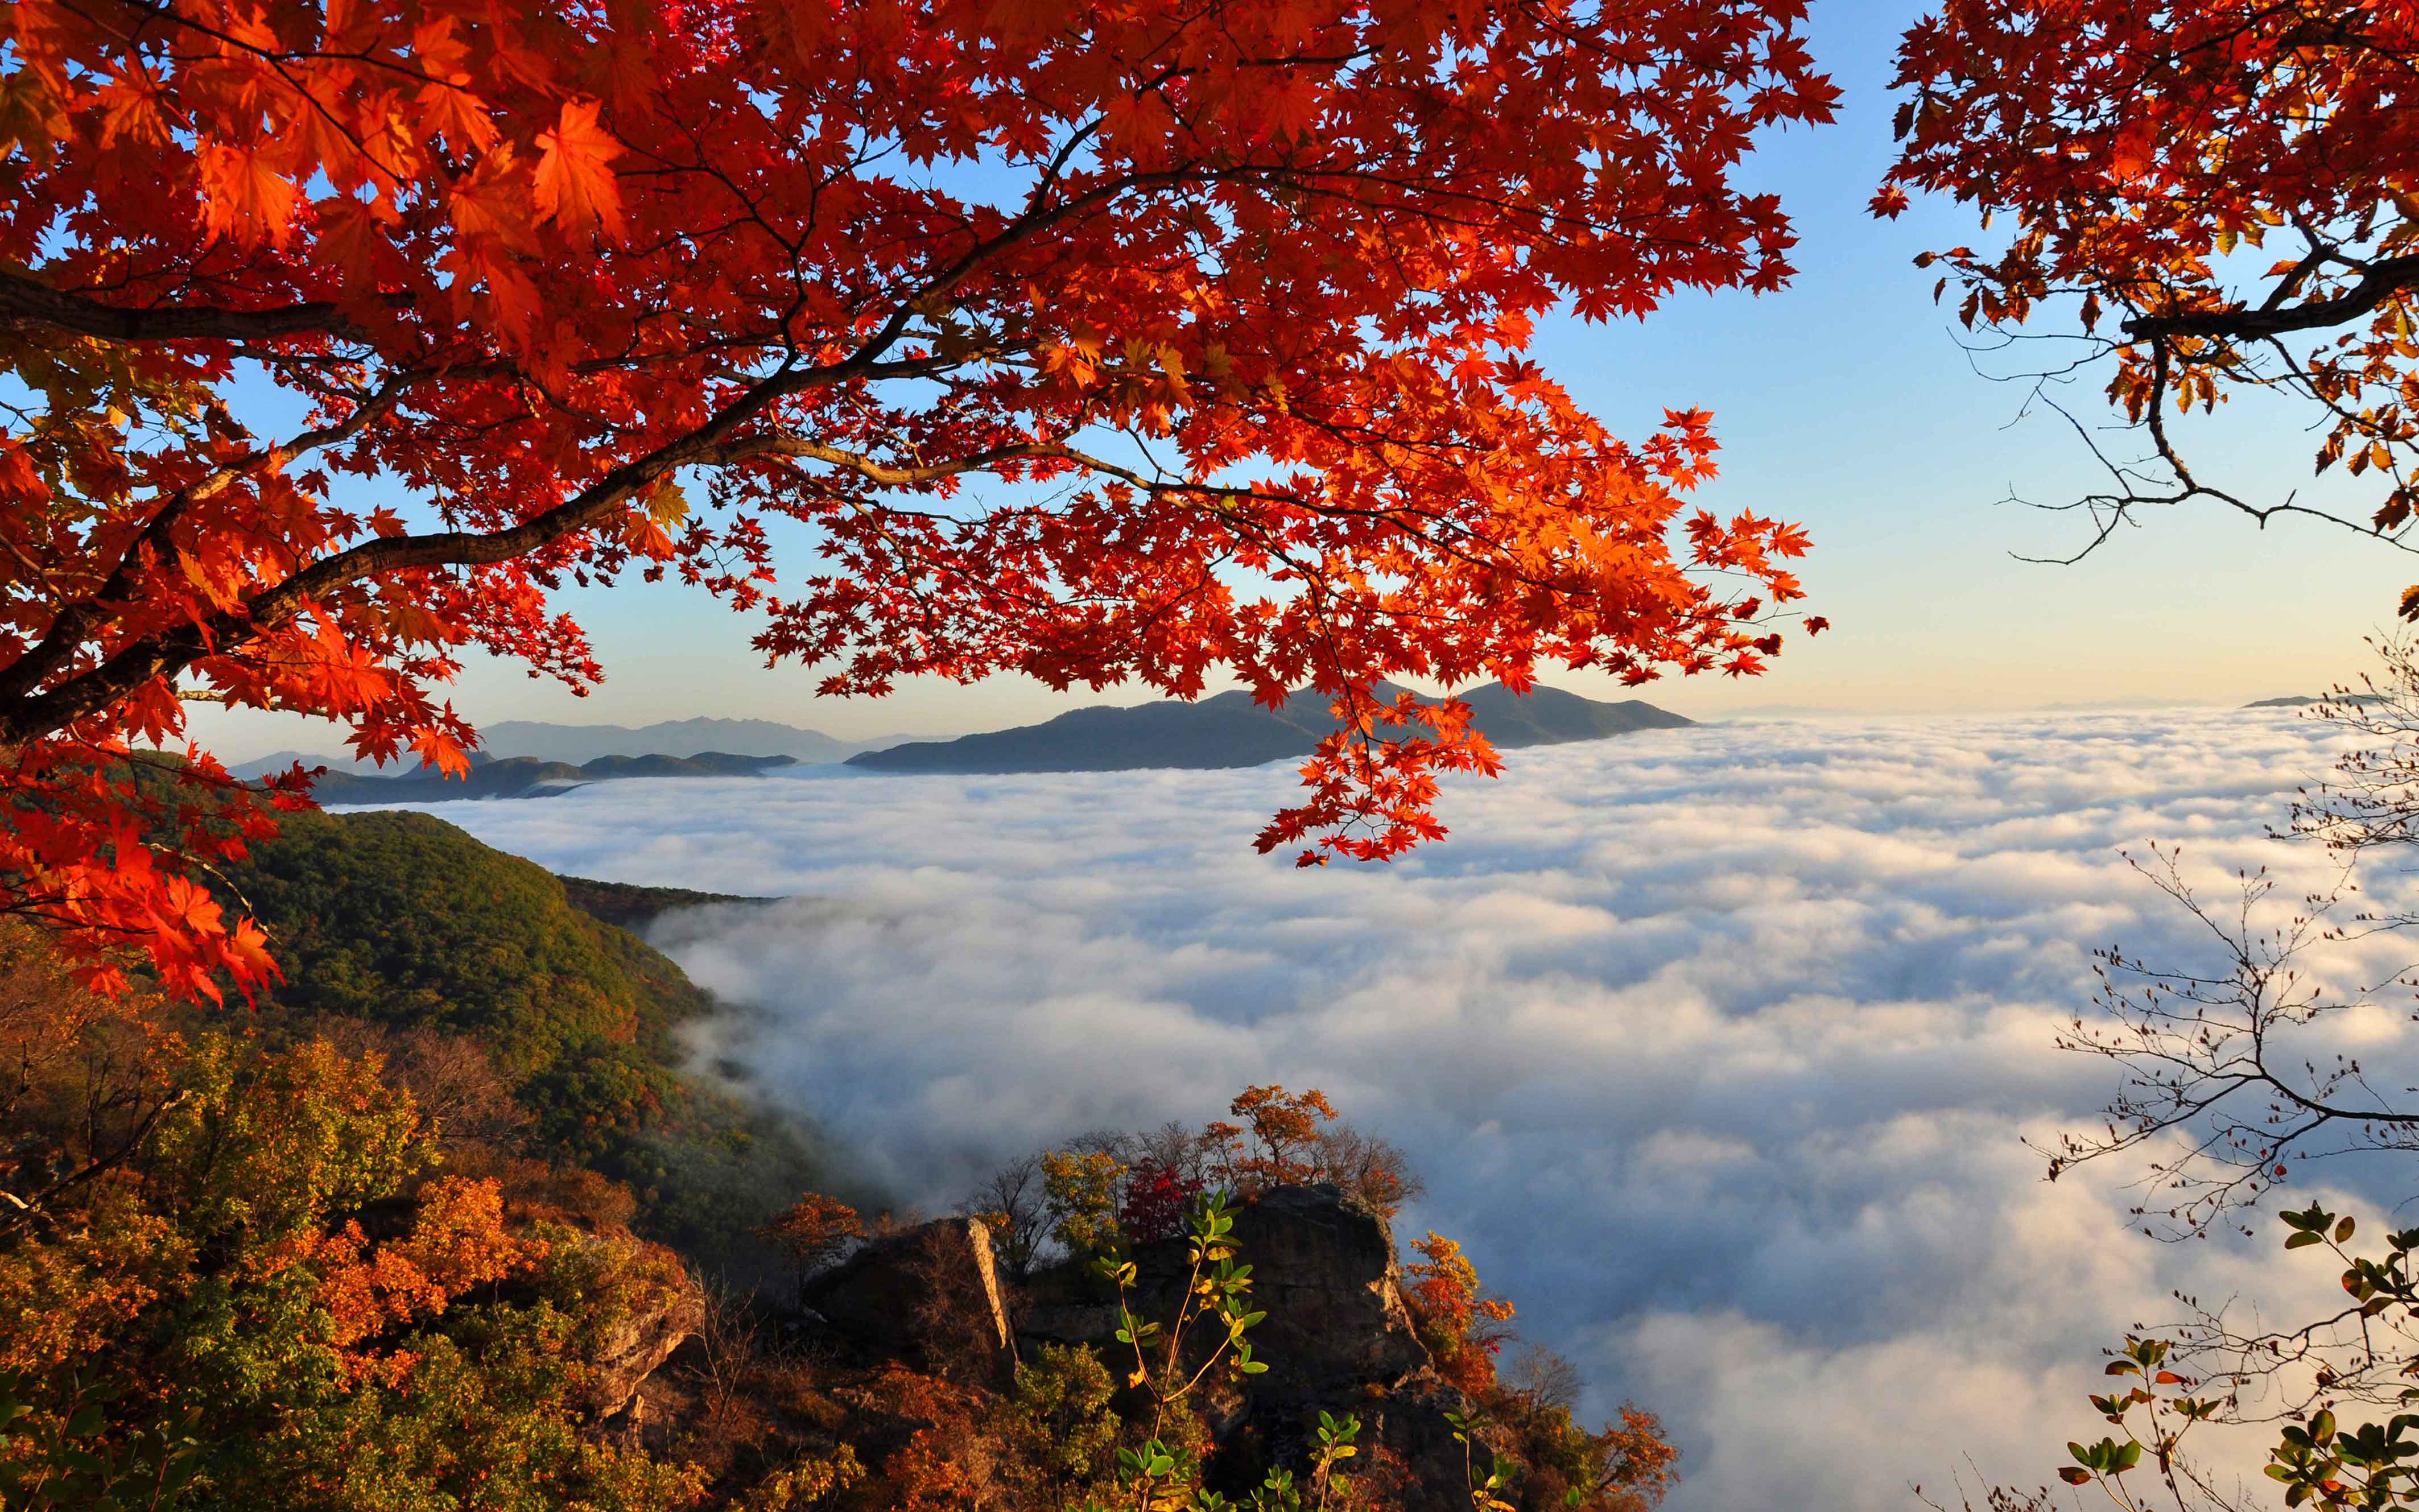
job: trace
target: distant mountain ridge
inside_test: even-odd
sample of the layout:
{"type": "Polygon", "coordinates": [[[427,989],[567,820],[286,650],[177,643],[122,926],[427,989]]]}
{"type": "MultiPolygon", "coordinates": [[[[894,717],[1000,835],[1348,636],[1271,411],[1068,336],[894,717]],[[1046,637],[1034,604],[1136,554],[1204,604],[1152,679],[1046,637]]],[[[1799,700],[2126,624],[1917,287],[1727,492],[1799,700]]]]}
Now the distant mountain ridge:
{"type": "MultiPolygon", "coordinates": [[[[508,720],[480,727],[481,747],[470,754],[474,765],[520,758],[581,766],[602,760],[664,760],[658,753],[686,750],[705,756],[785,757],[805,764],[836,764],[855,753],[903,742],[911,736],[893,735],[863,740],[843,740],[811,730],[757,718],[696,717],[633,727],[508,720]]],[[[408,765],[385,767],[350,757],[285,749],[229,767],[232,776],[252,780],[300,764],[367,779],[413,779],[408,765]]]]}
{"type": "MultiPolygon", "coordinates": [[[[1198,769],[1246,766],[1308,754],[1335,727],[1327,695],[1305,688],[1276,708],[1263,708],[1240,689],[1194,702],[1169,701],[1132,707],[1102,706],[1074,710],[1043,723],[935,742],[912,742],[850,757],[847,765],[878,771],[971,774],[1119,770],[1148,767],[1198,769]]],[[[1499,748],[1508,748],[1600,738],[1644,730],[1688,727],[1696,722],[1639,700],[1606,702],[1539,685],[1524,695],[1492,683],[1458,695],[1471,707],[1474,724],[1499,748]]]]}
{"type": "MultiPolygon", "coordinates": [[[[480,748],[470,754],[474,763],[525,758],[579,765],[609,758],[644,758],[662,752],[687,751],[754,757],[785,756],[804,764],[836,764],[855,753],[898,743],[911,737],[896,735],[861,740],[843,740],[814,731],[758,718],[695,717],[632,727],[509,720],[480,726],[480,748]]],[[[372,762],[285,749],[229,768],[233,775],[249,779],[284,769],[298,762],[365,777],[391,775],[372,762]]]]}
{"type": "Polygon", "coordinates": [[[804,764],[834,764],[882,742],[842,740],[818,732],[758,718],[698,717],[665,721],[634,728],[610,725],[571,725],[510,719],[481,727],[481,747],[500,759],[524,756],[578,764],[603,758],[683,750],[717,752],[747,756],[787,756],[804,764]]]}
{"type": "Polygon", "coordinates": [[[661,755],[602,757],[579,765],[528,757],[480,760],[464,779],[450,779],[428,767],[392,776],[367,776],[331,768],[318,779],[313,793],[322,804],[346,805],[548,795],[596,781],[646,777],[718,777],[761,775],[763,771],[800,764],[787,755],[753,756],[707,751],[685,758],[661,755]]]}
{"type": "Polygon", "coordinates": [[[2365,693],[2335,693],[2308,696],[2285,696],[2256,701],[2242,706],[2245,709],[2288,708],[2309,706],[2324,703],[2355,706],[2366,706],[2385,702],[2380,695],[2365,693]]]}

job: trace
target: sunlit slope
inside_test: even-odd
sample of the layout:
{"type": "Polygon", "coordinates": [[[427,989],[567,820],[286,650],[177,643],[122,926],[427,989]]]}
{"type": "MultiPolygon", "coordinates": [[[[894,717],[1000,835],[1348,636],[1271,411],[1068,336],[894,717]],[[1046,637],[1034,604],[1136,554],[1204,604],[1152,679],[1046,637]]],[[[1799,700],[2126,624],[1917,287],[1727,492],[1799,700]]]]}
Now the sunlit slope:
{"type": "Polygon", "coordinates": [[[428,1026],[478,1039],[552,1135],[578,1145],[590,1125],[624,1123],[660,1098],[667,1068],[675,1057],[672,1026],[710,1002],[671,962],[633,935],[574,906],[561,879],[530,862],[483,845],[455,826],[423,813],[377,812],[285,815],[280,836],[228,873],[227,882],[268,928],[284,979],[269,995],[274,1007],[291,1013],[361,1019],[399,1027],[428,1026]]]}

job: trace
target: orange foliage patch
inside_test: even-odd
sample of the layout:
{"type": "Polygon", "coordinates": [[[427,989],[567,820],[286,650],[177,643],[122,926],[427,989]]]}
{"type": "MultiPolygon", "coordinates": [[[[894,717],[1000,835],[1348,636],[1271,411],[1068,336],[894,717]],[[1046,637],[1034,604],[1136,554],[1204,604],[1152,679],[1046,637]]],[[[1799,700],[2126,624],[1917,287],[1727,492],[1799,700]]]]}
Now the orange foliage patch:
{"type": "Polygon", "coordinates": [[[1474,1396],[1482,1396],[1496,1385],[1495,1360],[1509,1331],[1505,1327],[1515,1315],[1510,1302],[1485,1295],[1475,1269],[1456,1242],[1432,1232],[1412,1246],[1425,1259],[1405,1268],[1404,1274],[1411,1283],[1407,1297],[1419,1318],[1422,1336],[1435,1357],[1438,1372],[1447,1382],[1474,1396]]]}
{"type": "Polygon", "coordinates": [[[396,1384],[413,1363],[408,1354],[359,1350],[355,1347],[394,1327],[439,1315],[460,1291],[507,1276],[544,1256],[544,1242],[513,1235],[504,1230],[501,1194],[497,1182],[446,1178],[430,1181],[419,1193],[412,1232],[398,1242],[372,1243],[358,1222],[348,1222],[331,1235],[300,1234],[260,1258],[259,1271],[264,1277],[290,1264],[306,1264],[317,1273],[316,1298],[330,1319],[330,1340],[348,1376],[396,1384]]]}

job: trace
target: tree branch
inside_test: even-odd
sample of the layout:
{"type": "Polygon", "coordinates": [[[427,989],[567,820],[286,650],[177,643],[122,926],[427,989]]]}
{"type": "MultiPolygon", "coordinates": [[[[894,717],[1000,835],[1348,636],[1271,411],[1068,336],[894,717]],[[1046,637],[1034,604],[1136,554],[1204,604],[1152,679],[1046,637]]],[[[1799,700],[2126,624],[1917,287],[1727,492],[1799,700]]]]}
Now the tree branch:
{"type": "Polygon", "coordinates": [[[2334,326],[2377,308],[2395,296],[2419,287],[2419,255],[2382,259],[2365,265],[2361,279],[2340,294],[2287,308],[2250,308],[2242,306],[2162,316],[2143,316],[2127,320],[2122,328],[2132,337],[2151,340],[2180,335],[2242,340],[2334,326]]]}
{"type": "Polygon", "coordinates": [[[22,275],[0,272],[0,318],[11,324],[38,324],[104,340],[137,343],[197,340],[257,341],[307,333],[356,337],[362,334],[331,301],[313,301],[257,310],[236,310],[214,306],[162,305],[146,308],[120,306],[54,288],[22,275]]]}

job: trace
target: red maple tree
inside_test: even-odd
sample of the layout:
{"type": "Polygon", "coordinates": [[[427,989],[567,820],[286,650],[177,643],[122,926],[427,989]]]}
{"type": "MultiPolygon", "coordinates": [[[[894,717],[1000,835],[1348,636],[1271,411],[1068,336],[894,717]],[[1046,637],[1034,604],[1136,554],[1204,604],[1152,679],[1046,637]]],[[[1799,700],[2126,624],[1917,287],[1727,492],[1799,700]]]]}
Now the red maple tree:
{"type": "MultiPolygon", "coordinates": [[[[1794,239],[1777,202],[1730,181],[1756,128],[1828,118],[1836,94],[1802,47],[1798,1],[1209,0],[1197,5],[747,0],[498,6],[463,0],[18,0],[0,12],[0,343],[14,380],[0,455],[0,868],[8,907],[53,919],[96,964],[113,943],[143,946],[172,991],[272,971],[257,929],[225,917],[190,871],[260,838],[270,822],[184,734],[184,700],[297,711],[342,722],[356,754],[460,765],[475,736],[441,689],[474,649],[585,689],[601,672],[550,591],[637,573],[701,585],[758,620],[757,650],[818,668],[823,693],[880,695],[904,677],[1026,673],[1057,689],[1132,681],[1189,698],[1222,668],[1268,702],[1307,683],[1334,697],[1344,720],[1260,846],[1380,858],[1434,834],[1435,773],[1496,765],[1459,707],[1381,703],[1383,676],[1528,684],[1542,660],[1647,679],[1666,670],[1753,672],[1780,647],[1773,609],[1799,597],[1796,527],[1683,504],[1715,464],[1708,417],[1678,409],[1644,440],[1619,440],[1525,355],[1538,315],[1642,316],[1674,288],[1777,288],[1794,239]],[[774,572],[780,518],[805,527],[807,561],[774,572]],[[185,756],[157,775],[136,769],[155,745],[185,756]]],[[[274,784],[281,802],[307,801],[299,771],[274,784]]]]}
{"type": "MultiPolygon", "coordinates": [[[[2109,399],[2143,434],[2146,456],[2101,455],[2111,483],[2080,501],[2097,521],[2086,551],[2143,507],[2211,500],[2256,517],[2307,514],[2401,540],[2419,491],[2419,123],[2410,108],[2419,10],[2410,0],[1951,0],[1906,32],[1898,67],[1900,155],[1873,206],[1895,216],[1916,190],[1949,193],[2008,224],[2003,241],[1927,252],[1917,262],[1944,269],[1935,298],[1958,290],[1964,325],[2052,340],[2050,366],[2064,376],[2104,362],[2109,399]],[[2341,517],[2297,496],[2257,498],[2197,471],[2170,423],[2251,391],[2296,397],[2321,436],[2315,471],[2367,478],[2375,506],[2341,517]]],[[[2404,617],[2419,617],[2419,587],[2403,595],[2404,617]]]]}
{"type": "Polygon", "coordinates": [[[1187,1218],[1206,1190],[1203,1180],[1188,1176],[1162,1162],[1146,1160],[1129,1171],[1118,1212],[1118,1228],[1130,1242],[1148,1245],[1172,1240],[1183,1233],[1187,1218]]]}

